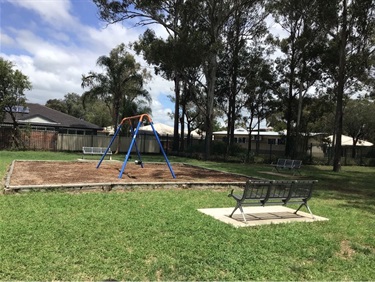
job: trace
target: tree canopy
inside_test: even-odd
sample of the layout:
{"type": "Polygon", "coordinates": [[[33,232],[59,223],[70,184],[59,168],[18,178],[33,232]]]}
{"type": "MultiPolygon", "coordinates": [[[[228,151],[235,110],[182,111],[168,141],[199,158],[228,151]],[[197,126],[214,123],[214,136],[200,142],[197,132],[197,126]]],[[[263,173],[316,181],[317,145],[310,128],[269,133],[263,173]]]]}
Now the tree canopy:
{"type": "Polygon", "coordinates": [[[93,0],[98,7],[101,18],[109,23],[132,20],[139,25],[158,24],[164,26],[170,36],[166,39],[158,38],[152,30],[148,29],[133,46],[151,64],[155,66],[156,72],[175,82],[175,110],[174,117],[176,134],[179,120],[184,126],[186,113],[201,112],[204,122],[203,128],[206,133],[206,155],[209,156],[213,125],[218,117],[224,118],[227,124],[229,146],[233,140],[234,127],[243,120],[266,119],[277,127],[283,126],[287,133],[286,137],[285,156],[294,157],[301,149],[297,144],[301,143],[300,137],[311,130],[323,128],[327,134],[335,134],[336,139],[333,171],[338,171],[340,167],[341,147],[345,101],[356,93],[367,92],[367,97],[373,97],[375,81],[375,2],[371,0],[277,0],[273,1],[249,0],[223,1],[208,0],[202,1],[164,0],[158,1],[132,0],[93,0]],[[258,60],[251,61],[247,53],[257,45],[265,50],[258,60]],[[267,24],[273,21],[283,32],[282,38],[275,34],[267,24]],[[197,110],[187,112],[186,105],[197,110]],[[258,62],[264,67],[259,69],[258,62]]]}
{"type": "Polygon", "coordinates": [[[110,52],[110,56],[102,56],[98,58],[97,65],[104,69],[104,73],[99,73],[91,71],[86,75],[82,75],[82,87],[90,89],[83,93],[83,101],[90,99],[97,99],[103,101],[108,107],[112,116],[112,122],[116,130],[121,118],[126,116],[130,116],[134,114],[134,105],[142,104],[144,102],[151,102],[151,96],[143,87],[145,80],[149,79],[150,75],[146,69],[142,69],[139,63],[135,62],[134,56],[127,52],[124,44],[120,44],[110,52]]]}

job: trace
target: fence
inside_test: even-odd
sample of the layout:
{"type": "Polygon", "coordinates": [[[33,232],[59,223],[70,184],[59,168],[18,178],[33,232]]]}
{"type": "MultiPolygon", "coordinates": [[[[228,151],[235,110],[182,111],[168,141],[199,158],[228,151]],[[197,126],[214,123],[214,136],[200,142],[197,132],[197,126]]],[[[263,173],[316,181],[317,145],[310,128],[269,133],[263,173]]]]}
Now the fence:
{"type": "MultiPolygon", "coordinates": [[[[82,147],[107,147],[113,136],[97,135],[82,135],[58,133],[54,131],[40,130],[20,130],[18,138],[23,149],[35,150],[58,151],[82,151],[82,147]]],[[[351,155],[352,153],[351,147],[343,147],[342,162],[343,165],[357,164],[364,165],[375,165],[375,149],[372,147],[357,147],[357,153],[354,159],[351,155]]],[[[305,163],[313,163],[328,164],[332,162],[333,154],[331,148],[324,149],[316,144],[311,144],[301,157],[305,163]]],[[[139,134],[136,143],[140,153],[160,153],[159,145],[154,135],[143,134],[139,134]]],[[[259,147],[258,154],[262,156],[266,162],[271,162],[278,158],[283,156],[283,150],[284,146],[278,146],[271,144],[264,144],[259,147]]],[[[7,149],[11,149],[14,147],[13,142],[14,129],[10,127],[0,127],[0,150],[7,149]]],[[[131,137],[117,136],[112,145],[110,150],[122,153],[127,152],[132,139],[131,137]]],[[[202,148],[204,148],[204,140],[198,139],[192,139],[189,147],[185,142],[185,153],[192,156],[196,153],[203,153],[202,148]]],[[[160,139],[164,149],[167,153],[171,151],[173,142],[172,136],[162,136],[160,139]]],[[[225,151],[219,150],[214,150],[212,154],[225,154],[225,151]]],[[[256,146],[252,146],[252,152],[256,152],[256,146]]],[[[135,151],[135,147],[133,147],[133,152],[135,151]]]]}
{"type": "MultiPolygon", "coordinates": [[[[107,147],[112,139],[112,136],[96,135],[81,135],[63,134],[59,133],[57,140],[57,145],[56,149],[59,151],[81,151],[83,147],[107,147]]],[[[154,136],[139,135],[136,142],[139,152],[144,153],[159,153],[160,151],[159,145],[156,140],[154,136]]],[[[112,145],[111,148],[112,151],[127,152],[129,148],[132,138],[130,137],[117,136],[112,145]]],[[[135,145],[132,150],[135,151],[135,145]]]]}
{"type": "MultiPolygon", "coordinates": [[[[34,131],[20,130],[18,140],[22,148],[32,150],[61,151],[82,151],[82,147],[107,147],[112,139],[112,136],[98,135],[79,135],[58,133],[54,131],[32,130],[34,131]]],[[[160,147],[154,135],[138,135],[136,144],[140,153],[160,153],[160,147]]],[[[11,149],[13,146],[13,138],[14,132],[12,128],[0,128],[0,149],[11,149]]],[[[111,147],[112,151],[127,152],[129,148],[132,138],[130,137],[117,136],[111,147]]],[[[166,146],[165,142],[162,142],[163,146],[166,146]]],[[[135,151],[135,147],[133,147],[133,151],[135,151]]]]}

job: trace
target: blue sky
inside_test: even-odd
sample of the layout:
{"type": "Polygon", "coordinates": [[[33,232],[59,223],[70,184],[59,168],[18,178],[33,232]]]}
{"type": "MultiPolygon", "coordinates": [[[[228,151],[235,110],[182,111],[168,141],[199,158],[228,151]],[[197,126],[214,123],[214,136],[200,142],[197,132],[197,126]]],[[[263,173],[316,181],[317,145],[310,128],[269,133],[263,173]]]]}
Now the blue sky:
{"type": "MultiPolygon", "coordinates": [[[[81,76],[91,71],[102,71],[96,67],[96,61],[99,56],[108,55],[111,50],[121,43],[127,44],[136,41],[143,30],[125,22],[107,26],[99,19],[97,14],[98,10],[91,0],[0,0],[0,57],[13,62],[16,68],[29,77],[33,86],[33,90],[25,92],[28,102],[44,104],[48,99],[63,99],[65,94],[73,92],[81,95],[84,91],[81,87],[81,76]]],[[[173,125],[172,120],[168,117],[168,113],[172,112],[174,106],[166,96],[173,94],[173,83],[165,80],[153,74],[153,80],[145,86],[153,98],[152,106],[153,112],[153,121],[173,125]]],[[[153,26],[158,36],[166,37],[166,32],[160,26],[153,26]]],[[[149,71],[153,73],[153,68],[147,65],[141,57],[136,57],[143,67],[148,67],[149,71]]]]}

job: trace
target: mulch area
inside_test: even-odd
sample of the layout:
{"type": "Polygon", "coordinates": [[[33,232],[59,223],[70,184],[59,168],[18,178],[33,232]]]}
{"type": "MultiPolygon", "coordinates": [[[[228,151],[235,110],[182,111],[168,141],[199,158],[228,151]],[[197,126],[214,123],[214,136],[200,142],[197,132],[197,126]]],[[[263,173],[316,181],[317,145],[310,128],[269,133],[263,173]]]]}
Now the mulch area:
{"type": "Polygon", "coordinates": [[[173,178],[168,166],[166,163],[144,163],[144,167],[137,165],[132,162],[128,162],[121,178],[118,178],[123,163],[118,161],[103,161],[99,168],[96,168],[97,162],[89,161],[76,161],[72,162],[64,161],[15,161],[9,184],[10,186],[35,185],[49,185],[79,183],[113,183],[156,182],[192,182],[190,183],[199,182],[215,183],[226,182],[244,182],[250,178],[244,176],[216,171],[188,165],[180,164],[171,164],[176,178],[173,178]]]}

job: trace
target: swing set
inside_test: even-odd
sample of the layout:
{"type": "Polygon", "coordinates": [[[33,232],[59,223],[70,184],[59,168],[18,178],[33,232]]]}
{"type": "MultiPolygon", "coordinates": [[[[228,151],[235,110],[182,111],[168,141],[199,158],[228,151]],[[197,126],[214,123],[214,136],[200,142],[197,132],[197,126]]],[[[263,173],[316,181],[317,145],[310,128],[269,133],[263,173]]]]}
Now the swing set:
{"type": "Polygon", "coordinates": [[[139,129],[144,120],[149,122],[150,124],[156,139],[160,147],[160,149],[165,159],[173,178],[177,178],[176,177],[162,145],[156,130],[155,129],[151,117],[147,114],[143,114],[135,116],[123,118],[117,129],[108,146],[102,156],[96,168],[99,168],[106,155],[109,151],[114,141],[119,133],[121,129],[123,124],[129,123],[131,129],[132,139],[120,172],[118,178],[122,178],[122,176],[134,145],[135,145],[136,151],[138,156],[138,160],[135,163],[140,165],[143,169],[143,164],[139,150],[136,141],[139,129]],[[138,118],[138,124],[134,132],[133,121],[136,121],[138,118]]]}

